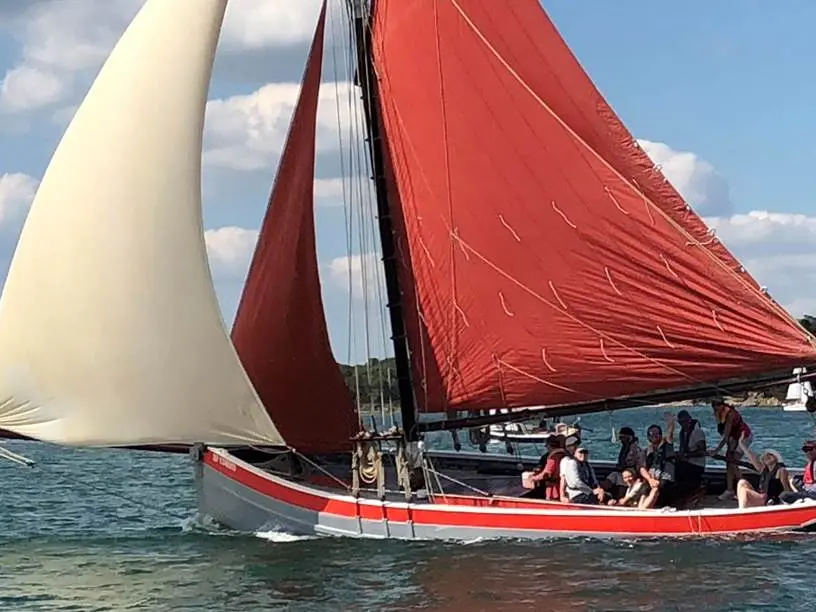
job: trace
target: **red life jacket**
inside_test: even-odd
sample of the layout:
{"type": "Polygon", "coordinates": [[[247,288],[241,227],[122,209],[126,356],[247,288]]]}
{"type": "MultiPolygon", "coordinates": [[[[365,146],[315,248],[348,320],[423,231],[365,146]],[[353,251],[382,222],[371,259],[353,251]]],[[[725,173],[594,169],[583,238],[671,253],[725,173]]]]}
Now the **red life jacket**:
{"type": "Polygon", "coordinates": [[[812,485],[816,483],[814,476],[814,471],[816,471],[816,461],[811,461],[806,465],[803,476],[803,481],[804,485],[812,485]]]}

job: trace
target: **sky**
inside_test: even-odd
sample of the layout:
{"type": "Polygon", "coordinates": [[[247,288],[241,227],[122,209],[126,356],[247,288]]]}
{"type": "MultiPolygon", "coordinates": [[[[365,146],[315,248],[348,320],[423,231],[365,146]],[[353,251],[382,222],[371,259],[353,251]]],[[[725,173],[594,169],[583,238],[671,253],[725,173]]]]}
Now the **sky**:
{"type": "MultiPolygon", "coordinates": [[[[810,30],[816,19],[816,2],[792,0],[781,10],[759,0],[687,0],[679,4],[641,0],[543,0],[545,8],[588,73],[653,160],[761,284],[796,316],[816,312],[816,207],[813,164],[816,157],[816,123],[812,110],[816,81],[808,76],[816,44],[810,30]]],[[[207,111],[203,157],[204,215],[211,271],[227,326],[231,324],[274,176],[316,19],[319,0],[231,0],[218,52],[207,111]]],[[[143,0],[0,0],[0,278],[4,277],[29,206],[57,142],[95,74],[143,0]]],[[[323,294],[333,347],[341,362],[388,352],[386,341],[375,332],[367,350],[358,332],[349,334],[349,310],[362,317],[361,278],[376,262],[363,244],[353,244],[349,256],[339,182],[337,100],[345,91],[331,84],[331,50],[326,56],[319,122],[316,218],[323,294]]],[[[351,120],[341,115],[341,127],[351,120]]]]}

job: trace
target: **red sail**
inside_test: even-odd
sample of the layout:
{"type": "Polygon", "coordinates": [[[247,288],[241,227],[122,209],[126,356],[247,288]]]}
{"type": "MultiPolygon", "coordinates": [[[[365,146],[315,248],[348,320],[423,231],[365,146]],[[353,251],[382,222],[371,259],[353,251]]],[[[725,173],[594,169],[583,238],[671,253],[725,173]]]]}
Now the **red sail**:
{"type": "Polygon", "coordinates": [[[308,60],[301,90],[269,203],[232,332],[232,337],[244,367],[268,412],[287,444],[305,453],[331,452],[350,448],[349,438],[356,430],[357,419],[352,400],[331,351],[321,296],[315,243],[313,182],[316,150],[316,120],[325,30],[325,3],[308,60]]]}
{"type": "Polygon", "coordinates": [[[577,403],[703,384],[790,368],[816,358],[813,339],[778,305],[768,298],[655,168],[590,81],[536,0],[497,3],[491,0],[377,0],[373,49],[392,186],[392,206],[405,235],[400,236],[406,305],[418,310],[408,333],[418,370],[433,375],[416,394],[422,410],[431,411],[577,403]]]}

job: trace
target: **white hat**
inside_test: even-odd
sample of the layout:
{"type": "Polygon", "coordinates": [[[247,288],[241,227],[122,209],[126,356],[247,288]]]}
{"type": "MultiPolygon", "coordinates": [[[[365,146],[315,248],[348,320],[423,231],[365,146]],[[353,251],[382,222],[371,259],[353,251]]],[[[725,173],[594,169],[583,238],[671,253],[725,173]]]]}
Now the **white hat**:
{"type": "Polygon", "coordinates": [[[781,455],[778,451],[771,449],[767,449],[762,453],[763,457],[765,455],[770,455],[774,456],[778,464],[779,463],[784,463],[783,459],[781,455]]]}

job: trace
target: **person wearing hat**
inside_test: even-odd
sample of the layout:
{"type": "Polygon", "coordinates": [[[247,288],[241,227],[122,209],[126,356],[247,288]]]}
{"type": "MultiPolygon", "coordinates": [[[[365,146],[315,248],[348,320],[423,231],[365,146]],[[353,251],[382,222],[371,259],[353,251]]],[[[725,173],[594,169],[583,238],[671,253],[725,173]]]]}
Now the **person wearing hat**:
{"type": "Polygon", "coordinates": [[[624,496],[628,486],[623,477],[623,471],[629,469],[639,475],[640,469],[645,463],[645,454],[639,443],[634,431],[631,427],[625,426],[618,431],[618,439],[621,445],[615,469],[609,473],[601,484],[603,489],[609,491],[614,500],[624,496]]]}
{"type": "Polygon", "coordinates": [[[740,508],[754,507],[780,503],[781,494],[792,491],[791,479],[780,453],[774,450],[766,450],[758,458],[746,444],[741,440],[740,447],[760,476],[757,490],[746,479],[739,479],[737,486],[737,500],[740,508]]]}
{"type": "Polygon", "coordinates": [[[565,442],[567,454],[560,463],[561,487],[561,500],[577,504],[594,504],[603,503],[605,496],[605,492],[600,486],[593,469],[588,460],[589,451],[584,447],[580,446],[580,439],[575,436],[569,436],[565,442]]]}
{"type": "Polygon", "coordinates": [[[560,498],[560,463],[566,455],[566,452],[562,445],[564,441],[561,435],[550,435],[547,439],[547,447],[548,451],[546,455],[542,456],[537,469],[529,479],[535,484],[538,496],[543,496],[544,499],[551,501],[558,501],[560,498]]]}
{"type": "Polygon", "coordinates": [[[809,499],[816,500],[816,440],[807,440],[803,443],[802,450],[806,454],[807,461],[800,484],[795,487],[796,491],[791,491],[785,492],[780,495],[780,500],[784,503],[793,503],[800,500],[809,499]]]}
{"type": "MultiPolygon", "coordinates": [[[[701,487],[702,479],[705,470],[707,453],[705,434],[697,420],[692,418],[688,410],[682,410],[677,413],[676,422],[679,426],[679,445],[675,457],[675,480],[678,490],[678,495],[682,495],[695,492],[701,487]]],[[[674,430],[673,417],[669,416],[669,425],[667,435],[668,441],[673,443],[674,430]]]]}

